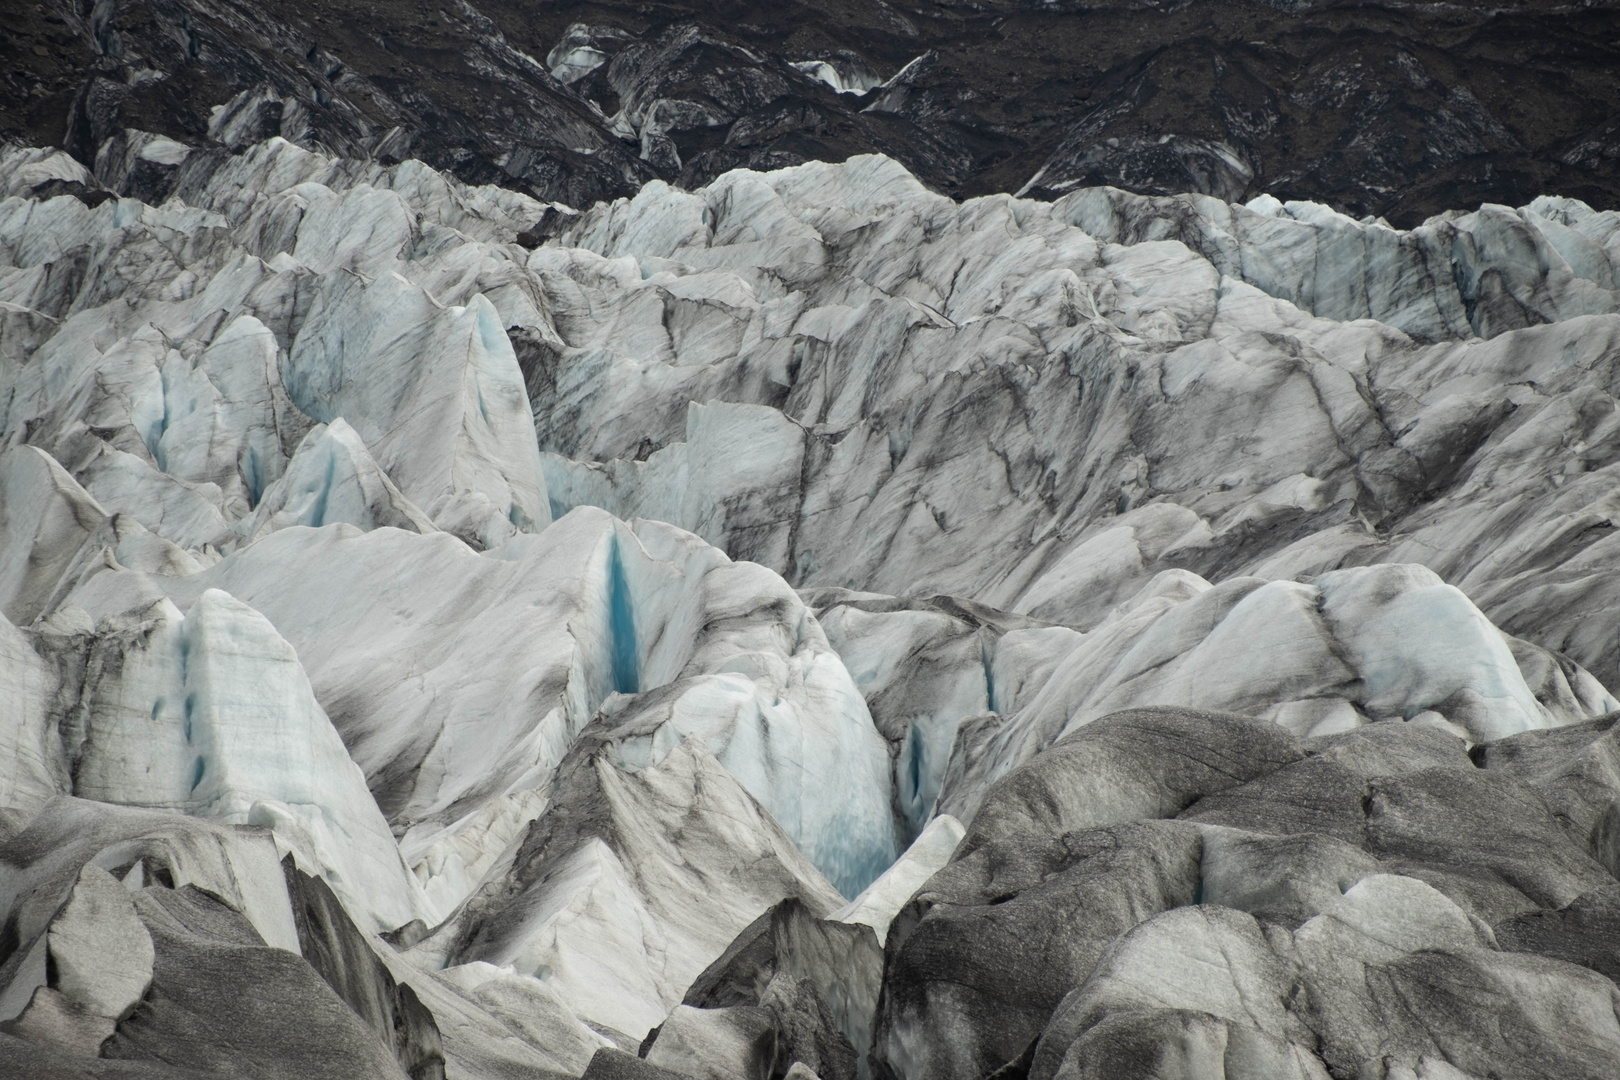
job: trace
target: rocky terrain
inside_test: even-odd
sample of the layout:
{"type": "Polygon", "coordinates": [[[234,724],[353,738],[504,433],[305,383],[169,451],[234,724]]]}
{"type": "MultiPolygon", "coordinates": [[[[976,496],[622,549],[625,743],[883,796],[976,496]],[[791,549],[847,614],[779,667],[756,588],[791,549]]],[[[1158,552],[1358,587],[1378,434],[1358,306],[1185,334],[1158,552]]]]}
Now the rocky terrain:
{"type": "Polygon", "coordinates": [[[113,189],[155,205],[171,193],[149,169],[130,164],[121,131],[133,127],[221,156],[276,134],[319,153],[393,161],[416,158],[472,184],[497,184],[575,206],[632,194],[654,177],[695,189],[735,167],[767,169],[878,152],[900,161],[931,189],[962,198],[1005,191],[1049,199],[1104,183],[1141,194],[1201,193],[1241,202],[1264,192],[1412,227],[1446,209],[1525,204],[1541,194],[1580,198],[1598,210],[1620,208],[1620,7],[1608,0],[1411,3],[1382,0],[841,0],[818,2],[467,0],[327,0],[315,5],[278,0],[17,0],[0,30],[0,138],[65,148],[113,189]]]}
{"type": "Polygon", "coordinates": [[[1445,213],[1405,231],[1310,203],[1079,187],[1054,200],[946,197],[883,155],[726,174],[692,192],[652,179],[631,196],[577,210],[405,161],[323,155],[276,136],[229,151],[124,129],[86,167],[61,150],[12,146],[0,155],[0,1076],[29,1077],[596,1077],[1179,1080],[1613,1078],[1620,1063],[1620,540],[1620,215],[1565,196],[1445,213]]]}

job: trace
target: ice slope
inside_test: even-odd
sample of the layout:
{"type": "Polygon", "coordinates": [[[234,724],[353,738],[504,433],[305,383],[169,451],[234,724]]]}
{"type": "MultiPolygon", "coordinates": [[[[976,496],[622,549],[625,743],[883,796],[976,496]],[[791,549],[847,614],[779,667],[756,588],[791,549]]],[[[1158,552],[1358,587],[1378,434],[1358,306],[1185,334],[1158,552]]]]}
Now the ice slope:
{"type": "MultiPolygon", "coordinates": [[[[1199,1062],[1191,1076],[1412,1075],[1441,1061],[1462,1062],[1460,1075],[1603,1075],[1620,1051],[1612,1010],[1614,985],[1593,952],[1529,949],[1492,930],[1533,924],[1557,909],[1604,910],[1616,894],[1613,876],[1537,796],[1508,772],[1476,767],[1455,739],[1414,724],[1374,724],[1343,735],[1301,741],[1269,722],[1183,709],[1152,708],[1119,713],[1086,726],[995,784],[950,863],[920,890],[891,931],[873,1054],[900,1077],[982,1077],[987,1063],[1021,1060],[1031,1076],[1131,1075],[1132,1062],[1199,1062]]],[[[1569,763],[1595,737],[1561,738],[1567,729],[1512,736],[1499,744],[1569,763]]]]}
{"type": "Polygon", "coordinates": [[[1263,717],[1303,737],[1329,735],[1387,719],[1439,727],[1473,744],[1616,712],[1620,704],[1596,679],[1530,644],[1509,639],[1485,620],[1464,595],[1419,566],[1347,568],[1300,583],[1235,577],[1212,587],[1200,582],[1191,598],[1149,594],[1082,638],[1023,707],[964,728],[945,767],[940,808],[967,818],[984,783],[1093,720],[1125,708],[1153,705],[1189,705],[1263,717]]]}
{"type": "Polygon", "coordinates": [[[11,977],[1,1011],[17,1020],[0,1031],[8,1067],[102,1069],[108,1057],[122,1057],[125,1075],[172,1077],[174,1060],[232,1063],[249,1051],[275,1075],[390,1075],[387,1058],[415,1067],[439,1058],[451,1076],[578,1073],[604,1041],[536,983],[512,987],[507,976],[456,969],[438,975],[404,964],[384,942],[359,930],[319,879],[288,869],[269,830],[252,826],[228,826],[191,817],[64,798],[0,844],[8,885],[0,903],[23,945],[0,964],[0,978],[11,977]],[[81,879],[98,871],[118,881],[157,948],[152,980],[163,1003],[140,1004],[122,1023],[74,1007],[52,1011],[54,984],[47,962],[52,929],[64,924],[62,907],[81,879]],[[375,1048],[379,1023],[383,1030],[381,1061],[375,1048]]]}
{"type": "Polygon", "coordinates": [[[1237,576],[1215,586],[1186,571],[1163,571],[1088,633],[937,598],[922,601],[822,589],[808,594],[866,698],[879,728],[895,747],[894,786],[903,821],[915,829],[938,809],[968,819],[984,784],[1097,717],[1141,705],[1193,705],[1266,718],[1303,736],[1332,734],[1388,718],[1436,726],[1474,743],[1607,715],[1620,705],[1591,674],[1538,646],[1499,633],[1461,593],[1421,566],[1354,567],[1296,583],[1237,576]]]}
{"type": "Polygon", "coordinates": [[[1144,197],[1112,189],[1092,188],[1067,199],[1069,220],[1097,239],[1119,244],[1174,238],[1204,257],[1223,274],[1243,280],[1316,315],[1341,321],[1371,318],[1428,341],[1476,334],[1489,338],[1509,330],[1590,314],[1615,313],[1619,222],[1572,199],[1544,196],[1519,210],[1488,204],[1471,213],[1449,213],[1405,233],[1378,221],[1358,221],[1311,202],[1282,203],[1267,195],[1239,207],[1204,195],[1144,197]]]}
{"type": "Polygon", "coordinates": [[[871,926],[881,945],[894,918],[920,886],[947,864],[963,834],[962,824],[946,813],[934,816],[906,852],[863,892],[830,915],[830,919],[871,926]]]}
{"type": "MultiPolygon", "coordinates": [[[[459,532],[492,544],[549,520],[522,383],[503,322],[481,290],[468,293],[460,305],[403,280],[388,268],[423,231],[398,193],[361,184],[345,197],[303,181],[268,205],[262,195],[239,236],[222,236],[225,217],[198,209],[156,210],[126,201],[90,209],[72,199],[32,212],[22,199],[7,206],[8,302],[64,323],[37,363],[8,373],[7,424],[31,422],[38,441],[72,460],[77,475],[111,512],[129,511],[154,531],[190,547],[233,542],[229,526],[254,508],[312,424],[344,417],[412,499],[459,532]],[[76,249],[77,274],[106,275],[75,297],[98,310],[74,322],[63,290],[61,245],[82,234],[121,252],[76,249]],[[177,278],[163,287],[125,291],[119,261],[177,278]],[[382,383],[346,376],[344,364],[390,365],[403,376],[382,383]],[[301,236],[271,267],[249,253],[276,254],[276,239],[301,236]],[[299,282],[314,276],[324,283],[313,291],[299,282]],[[421,427],[405,430],[404,417],[415,417],[421,427]],[[289,222],[305,231],[284,236],[289,222]]],[[[286,171],[299,162],[279,161],[285,180],[304,179],[286,171]]],[[[8,309],[11,323],[31,316],[8,309]]],[[[500,214],[497,200],[480,205],[500,214]]]]}
{"type": "MultiPolygon", "coordinates": [[[[1600,942],[1620,921],[1614,517],[1615,219],[1564,199],[1450,215],[1405,234],[1315,208],[1080,191],[1055,202],[941,199],[884,158],[727,176],[694,193],[662,185],[578,213],[445,178],[422,165],[339,162],[274,139],[177,177],[169,203],[31,197],[38,175],[87,180],[59,155],[0,149],[0,392],[0,909],[1,1061],[22,1044],[71,1069],[104,1053],[218,1069],[247,984],[297,1019],[249,1028],[275,1076],[342,1059],[346,1069],[498,1078],[522,1069],[581,1073],[608,1042],[684,1068],[733,1076],[753,1054],[843,1080],[880,1062],[896,1076],[981,1076],[1013,1061],[1057,1076],[1118,1069],[1114,1045],[1227,1047],[1229,1076],[1433,1069],[1472,1036],[1447,997],[1430,994],[1380,1043],[1363,967],[1406,995],[1435,963],[1502,987],[1535,985],[1590,1019],[1615,975],[1600,942]],[[1243,1017],[1209,988],[1145,1009],[1183,952],[1262,992],[1310,979],[1334,1012],[1243,1017]],[[728,997],[703,980],[720,970],[763,980],[728,997]],[[82,958],[103,945],[119,958],[99,983],[82,958]],[[1440,936],[1399,937],[1403,910],[1440,936]]],[[[1569,1020],[1570,1040],[1535,1045],[1575,1076],[1615,1048],[1601,1023],[1569,1020]]]]}
{"type": "Polygon", "coordinates": [[[774,574],[754,564],[732,562],[691,534],[652,522],[637,522],[634,547],[616,537],[608,586],[615,650],[623,649],[629,636],[635,653],[621,666],[615,654],[615,692],[598,710],[619,767],[634,771],[657,763],[680,741],[697,738],[774,818],[810,860],[845,894],[861,891],[891,863],[897,852],[889,810],[887,752],[863,700],[805,603],[774,574]]]}
{"type": "Polygon", "coordinates": [[[912,601],[825,588],[807,593],[832,643],[852,673],[894,755],[893,788],[901,824],[909,838],[924,829],[934,812],[959,728],[972,717],[1013,714],[1082,636],[1073,630],[945,598],[912,601]]]}
{"type": "Polygon", "coordinates": [[[47,454],[31,447],[8,450],[0,459],[0,525],[5,541],[4,563],[0,565],[0,596],[4,597],[4,612],[9,621],[26,625],[54,606],[59,589],[97,545],[91,543],[109,522],[105,511],[47,454]]]}

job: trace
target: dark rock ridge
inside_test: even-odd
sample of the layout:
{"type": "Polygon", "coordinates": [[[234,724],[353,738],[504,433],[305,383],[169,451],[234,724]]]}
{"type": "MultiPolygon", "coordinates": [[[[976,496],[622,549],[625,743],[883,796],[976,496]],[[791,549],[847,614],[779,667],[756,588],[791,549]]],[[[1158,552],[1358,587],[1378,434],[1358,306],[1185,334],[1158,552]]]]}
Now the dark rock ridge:
{"type": "Polygon", "coordinates": [[[1316,201],[1409,226],[1450,207],[1523,203],[1543,193],[1577,197],[1602,210],[1620,204],[1620,12],[1608,3],[1411,4],[1362,0],[1017,0],[740,4],[715,1],[555,3],[327,0],[315,5],[279,0],[48,0],[16,4],[0,37],[0,136],[66,147],[118,191],[161,202],[166,163],[153,153],[127,164],[118,133],[142,129],[222,155],[273,135],[347,157],[417,158],[472,183],[500,183],[576,206],[627,194],[656,176],[694,188],[735,167],[770,168],[877,151],[899,159],[930,187],[960,197],[1003,191],[1049,197],[1104,183],[1144,194],[1198,192],[1241,201],[1260,193],[1316,201]]]}

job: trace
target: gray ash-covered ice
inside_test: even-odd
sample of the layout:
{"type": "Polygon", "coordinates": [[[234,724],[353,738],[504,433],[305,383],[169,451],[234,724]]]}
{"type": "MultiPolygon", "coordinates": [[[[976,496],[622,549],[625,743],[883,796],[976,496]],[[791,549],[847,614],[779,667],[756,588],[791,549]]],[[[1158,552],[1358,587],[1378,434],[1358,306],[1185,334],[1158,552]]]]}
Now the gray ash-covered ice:
{"type": "MultiPolygon", "coordinates": [[[[516,1075],[884,1078],[1608,1077],[1620,1070],[1620,772],[1619,685],[1620,218],[1563,198],[1445,215],[1404,233],[1308,204],[1079,190],[1055,202],[938,197],[883,157],[726,175],[696,192],[652,182],[635,197],[576,211],[404,165],[330,159],[277,139],[174,176],[170,202],[96,197],[94,177],[60,152],[0,150],[0,1020],[0,1075],[496,1078],[516,1075]]],[[[549,63],[566,75],[597,63],[588,27],[549,63]]],[[[124,142],[160,161],[165,143],[132,131],[124,142]]]]}

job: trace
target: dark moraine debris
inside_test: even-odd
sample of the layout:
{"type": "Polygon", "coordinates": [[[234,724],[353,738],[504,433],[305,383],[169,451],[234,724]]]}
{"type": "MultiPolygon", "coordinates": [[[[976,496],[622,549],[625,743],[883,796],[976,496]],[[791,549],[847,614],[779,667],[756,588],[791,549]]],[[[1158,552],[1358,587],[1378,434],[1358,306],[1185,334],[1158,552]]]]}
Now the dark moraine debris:
{"type": "Polygon", "coordinates": [[[126,127],[233,152],[271,135],[387,163],[416,157],[472,183],[502,183],[575,206],[629,194],[650,178],[696,187],[733,168],[765,169],[880,151],[897,158],[933,188],[960,197],[1004,191],[1049,198],[1104,183],[1144,194],[1198,192],[1241,202],[1261,193],[1317,201],[1407,227],[1451,207],[1519,203],[1552,191],[1607,208],[1620,201],[1620,12],[1608,4],[1383,5],[1356,0],[1316,3],[1211,0],[1195,4],[996,0],[971,4],[838,0],[738,7],[714,0],[539,5],[495,0],[449,8],[423,0],[377,8],[363,0],[202,4],[192,0],[134,0],[94,7],[48,0],[17,7],[0,42],[0,137],[63,145],[88,165],[103,159],[116,186],[156,193],[173,182],[157,162],[124,173],[101,150],[126,127]]]}

